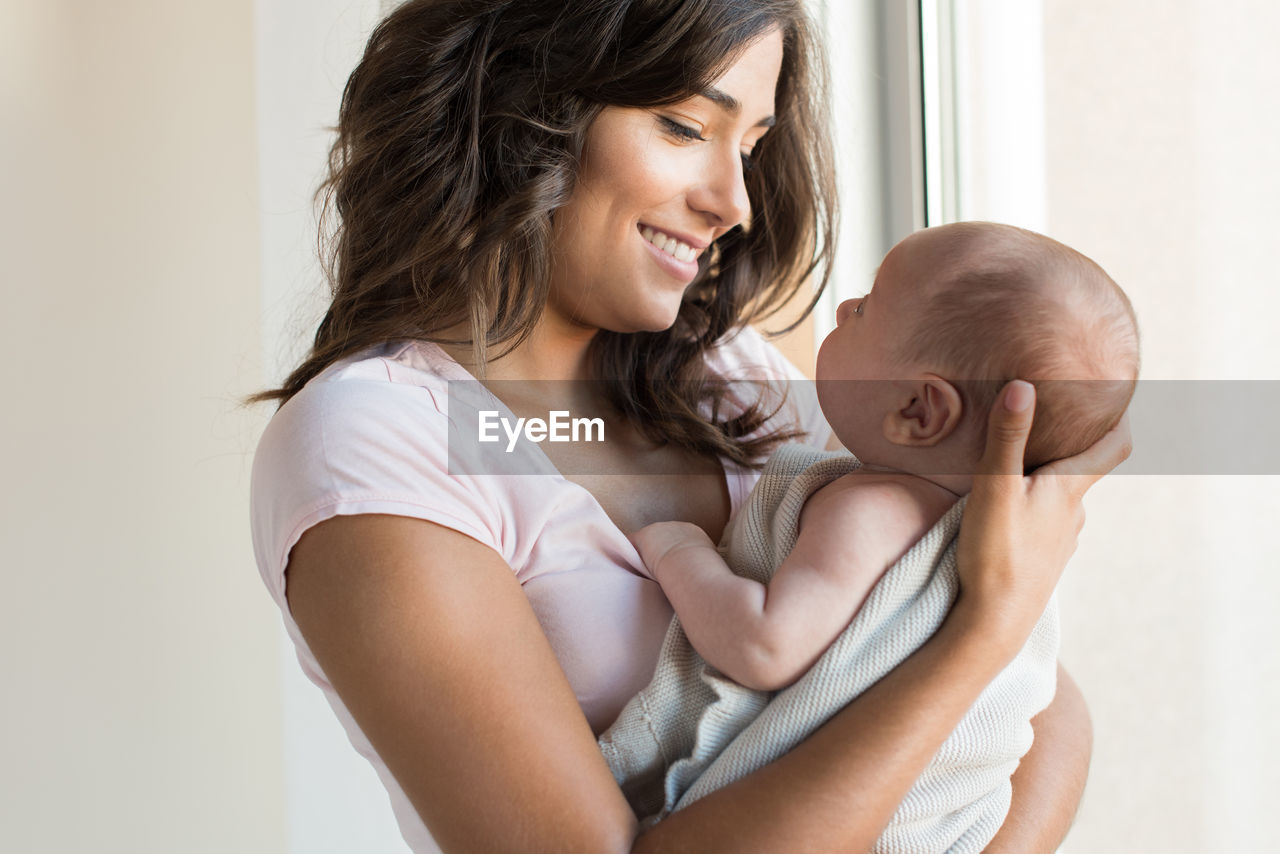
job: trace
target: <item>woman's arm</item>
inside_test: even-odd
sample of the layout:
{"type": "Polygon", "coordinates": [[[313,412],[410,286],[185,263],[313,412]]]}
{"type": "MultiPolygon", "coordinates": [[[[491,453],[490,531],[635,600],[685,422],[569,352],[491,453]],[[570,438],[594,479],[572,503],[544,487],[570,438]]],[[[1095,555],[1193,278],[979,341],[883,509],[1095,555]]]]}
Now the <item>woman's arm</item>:
{"type": "Polygon", "coordinates": [[[1073,820],[1085,787],[1092,744],[1092,728],[1087,708],[1080,690],[1063,668],[1059,667],[1057,692],[1052,703],[1031,722],[1036,735],[1031,749],[1023,758],[1013,777],[1013,799],[1008,816],[997,835],[987,847],[986,854],[1052,854],[1065,838],[1073,820]]]}
{"type": "Polygon", "coordinates": [[[1006,652],[979,630],[980,613],[959,608],[926,646],[784,758],[675,814],[638,840],[634,818],[597,748],[596,741],[517,581],[497,553],[461,534],[420,520],[373,515],[332,518],[307,532],[293,550],[287,575],[290,610],[326,675],[445,851],[750,851],[861,850],[870,847],[915,779],[988,681],[1006,664],[1006,652]]]}
{"type": "MultiPolygon", "coordinates": [[[[716,828],[746,851],[769,840],[779,850],[867,850],[932,754],[975,698],[972,678],[984,686],[1015,654],[1039,618],[1076,543],[1084,517],[1080,501],[1086,489],[1127,457],[1131,449],[1127,419],[1083,454],[1045,466],[1029,479],[1021,475],[1024,450],[1034,411],[1034,387],[1018,380],[1006,386],[990,415],[986,450],[962,526],[958,559],[962,593],[947,620],[931,640],[805,742],[773,764],[688,808],[736,790],[744,793],[773,776],[801,795],[785,805],[744,797],[735,819],[716,828]],[[816,808],[837,804],[837,818],[804,812],[805,799],[816,808]],[[1005,647],[996,670],[986,672],[993,650],[1015,638],[1014,647],[1005,647]],[[734,836],[734,828],[753,822],[764,827],[734,836]],[[839,822],[840,801],[843,807],[849,822],[839,822]],[[856,743],[853,757],[840,755],[856,743]]],[[[992,851],[1053,851],[1071,823],[1087,771],[1090,738],[1087,712],[1073,682],[1062,673],[1059,696],[1034,722],[1038,742],[1015,775],[1010,825],[992,843],[992,851]]],[[[675,814],[657,828],[681,821],[698,822],[687,810],[675,814]]]]}
{"type": "MultiPolygon", "coordinates": [[[[873,844],[902,798],[984,687],[1016,654],[1043,609],[1073,542],[1079,495],[1092,479],[1053,479],[1032,487],[1012,473],[976,489],[964,525],[978,525],[961,544],[961,597],[936,635],[913,655],[783,758],[676,813],[637,839],[635,819],[609,772],[579,706],[514,576],[496,553],[459,533],[417,520],[384,516],[337,517],[310,529],[293,549],[287,576],[290,609],[323,670],[445,851],[726,851],[865,850],[873,844]],[[1022,579],[1004,589],[1013,564],[1040,583],[1022,579]],[[1019,524],[1030,518],[1043,524],[1028,531],[1019,524]]],[[[987,471],[1018,471],[1031,414],[1025,408],[993,414],[987,471]]],[[[1087,466],[1118,463],[1127,442],[1108,439],[1091,451],[1087,466]]]]}
{"type": "Polygon", "coordinates": [[[513,572],[494,550],[457,532],[424,521],[394,516],[361,515],[332,518],[307,531],[292,550],[286,575],[289,609],[322,669],[443,850],[489,852],[627,851],[636,832],[635,818],[597,748],[595,738],[513,572]]]}

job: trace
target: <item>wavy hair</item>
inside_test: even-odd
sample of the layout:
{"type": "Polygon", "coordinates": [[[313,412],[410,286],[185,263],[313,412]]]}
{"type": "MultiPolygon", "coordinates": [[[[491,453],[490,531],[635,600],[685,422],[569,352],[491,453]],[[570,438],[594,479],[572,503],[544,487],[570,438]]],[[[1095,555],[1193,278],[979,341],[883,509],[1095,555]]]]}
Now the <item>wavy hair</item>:
{"type": "Polygon", "coordinates": [[[591,350],[611,403],[650,439],[753,466],[787,433],[756,434],[771,414],[762,402],[722,419],[729,390],[705,366],[706,351],[742,324],[770,317],[808,281],[817,280],[810,310],[826,283],[835,232],[833,161],[827,124],[825,58],[799,0],[409,0],[378,25],[345,88],[326,180],[317,195],[322,201],[322,246],[333,297],[307,357],[282,385],[253,399],[286,401],[326,366],[373,345],[406,338],[471,346],[480,376],[492,348],[507,352],[529,336],[544,308],[549,290],[552,214],[571,197],[587,130],[604,106],[652,108],[675,103],[709,87],[753,40],[777,28],[783,35],[784,54],[776,96],[776,124],[757,146],[744,179],[753,212],[749,227],[738,226],[717,239],[685,295],[673,328],[657,333],[598,332],[591,350]],[[447,330],[468,328],[468,338],[446,337],[447,330]]]}

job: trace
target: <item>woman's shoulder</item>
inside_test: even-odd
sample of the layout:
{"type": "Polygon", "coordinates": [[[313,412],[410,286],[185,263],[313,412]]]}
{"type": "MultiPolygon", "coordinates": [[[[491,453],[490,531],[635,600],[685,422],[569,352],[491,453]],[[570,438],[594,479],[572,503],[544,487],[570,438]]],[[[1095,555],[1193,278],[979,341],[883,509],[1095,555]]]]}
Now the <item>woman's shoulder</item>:
{"type": "Polygon", "coordinates": [[[282,575],[289,551],[306,529],[332,516],[369,513],[413,516],[450,527],[496,548],[501,524],[492,494],[482,494],[470,480],[450,472],[448,398],[449,383],[470,376],[431,345],[412,342],[381,347],[335,364],[310,381],[272,416],[259,442],[251,476],[251,510],[254,544],[260,569],[273,592],[283,593],[282,575]]]}
{"type": "Polygon", "coordinates": [[[366,467],[380,457],[403,458],[429,453],[440,438],[447,422],[448,374],[426,363],[414,345],[388,346],[336,362],[311,380],[273,414],[259,442],[254,469],[255,485],[319,476],[331,480],[338,474],[357,479],[359,471],[345,471],[345,466],[366,467]]]}
{"type": "Polygon", "coordinates": [[[426,341],[409,340],[390,342],[369,348],[334,363],[317,375],[296,395],[294,399],[323,399],[348,395],[385,395],[389,401],[400,398],[402,392],[411,389],[421,389],[430,392],[446,391],[450,382],[472,379],[471,375],[446,354],[439,346],[426,341]]]}

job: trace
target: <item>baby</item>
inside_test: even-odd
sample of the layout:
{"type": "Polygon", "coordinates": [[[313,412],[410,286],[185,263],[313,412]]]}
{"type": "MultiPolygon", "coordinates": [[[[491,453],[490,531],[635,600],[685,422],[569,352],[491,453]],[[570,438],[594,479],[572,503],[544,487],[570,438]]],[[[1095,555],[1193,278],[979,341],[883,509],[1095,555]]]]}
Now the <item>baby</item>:
{"type": "Polygon", "coordinates": [[[895,246],[883,260],[870,294],[839,306],[836,329],[824,340],[817,358],[817,389],[823,412],[840,442],[862,462],[861,468],[815,491],[804,505],[796,544],[766,587],[733,574],[702,529],[685,523],[659,523],[640,530],[633,538],[646,564],[667,595],[695,649],[713,666],[745,686],[770,691],[789,685],[812,664],[851,619],[877,579],[969,489],[984,445],[988,412],[1004,382],[1017,377],[1037,381],[1037,409],[1025,459],[1026,469],[1083,451],[1116,425],[1129,403],[1138,371],[1138,337],[1132,309],[1121,289],[1091,260],[1050,238],[1012,227],[985,223],[959,223],[920,231],[895,246]]]}
{"type": "MultiPolygon", "coordinates": [[[[777,559],[762,572],[735,572],[700,527],[678,522],[650,524],[632,539],[678,615],[653,681],[600,742],[629,796],[635,794],[637,763],[625,755],[636,744],[628,733],[638,720],[661,741],[666,723],[654,721],[660,685],[681,627],[693,649],[716,671],[757,692],[778,692],[807,673],[849,626],[880,579],[947,515],[960,517],[947,512],[969,491],[983,450],[988,413],[1005,381],[1021,377],[1037,385],[1037,408],[1025,458],[1026,469],[1085,450],[1117,424],[1132,397],[1138,369],[1138,335],[1131,303],[1097,264],[1060,243],[1026,230],[989,223],[959,223],[920,231],[895,246],[884,259],[868,296],[844,302],[817,358],[818,400],[838,439],[857,459],[786,446],[772,458],[747,504],[725,533],[728,556],[771,552],[777,559]],[[745,544],[750,537],[772,538],[791,524],[783,549],[775,543],[745,544]]],[[[1048,638],[1035,665],[1042,686],[1018,714],[1027,720],[1052,698],[1056,622],[1041,633],[1048,638]]],[[[1003,819],[1003,811],[984,818],[966,850],[980,850],[1003,819]]],[[[960,825],[945,828],[944,851],[967,832],[960,825]]],[[[668,774],[667,810],[679,799],[668,774]]],[[[656,806],[653,795],[632,799],[634,805],[656,806]]],[[[667,727],[683,751],[691,740],[667,727]]],[[[669,743],[658,751],[670,766],[674,751],[669,743]]]]}

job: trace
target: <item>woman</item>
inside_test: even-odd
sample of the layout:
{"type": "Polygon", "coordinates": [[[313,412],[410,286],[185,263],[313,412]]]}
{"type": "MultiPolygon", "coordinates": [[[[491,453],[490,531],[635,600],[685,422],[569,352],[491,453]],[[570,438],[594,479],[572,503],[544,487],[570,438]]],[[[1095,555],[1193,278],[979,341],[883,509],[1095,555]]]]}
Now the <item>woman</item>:
{"type": "MultiPolygon", "coordinates": [[[[694,521],[717,538],[767,452],[784,437],[824,442],[827,430],[813,409],[741,400],[721,377],[786,378],[795,371],[743,324],[770,312],[831,254],[832,184],[813,40],[797,1],[419,0],[405,4],[377,29],[345,92],[327,191],[338,222],[333,245],[334,298],[308,360],[270,397],[285,401],[263,437],[254,470],[254,548],[304,665],[388,787],[403,833],[415,851],[866,850],[961,715],[1026,640],[1075,544],[1088,477],[990,477],[972,496],[961,537],[962,596],[934,639],[785,758],[676,814],[642,836],[593,739],[649,676],[671,612],[624,535],[654,520],[694,521]],[[460,462],[448,430],[469,404],[449,384],[478,376],[512,414],[605,413],[609,442],[536,446],[534,478],[480,476],[460,462]]],[[[1079,799],[1088,753],[1087,717],[1075,688],[1064,678],[1058,699],[1036,722],[1037,742],[1015,779],[1014,808],[992,850],[1054,850],[1079,799]]],[[[1034,393],[1017,382],[997,408],[984,465],[989,472],[1020,472],[1034,393]]],[[[1065,473],[1109,470],[1127,453],[1119,434],[1052,470],[1065,473]]]]}

